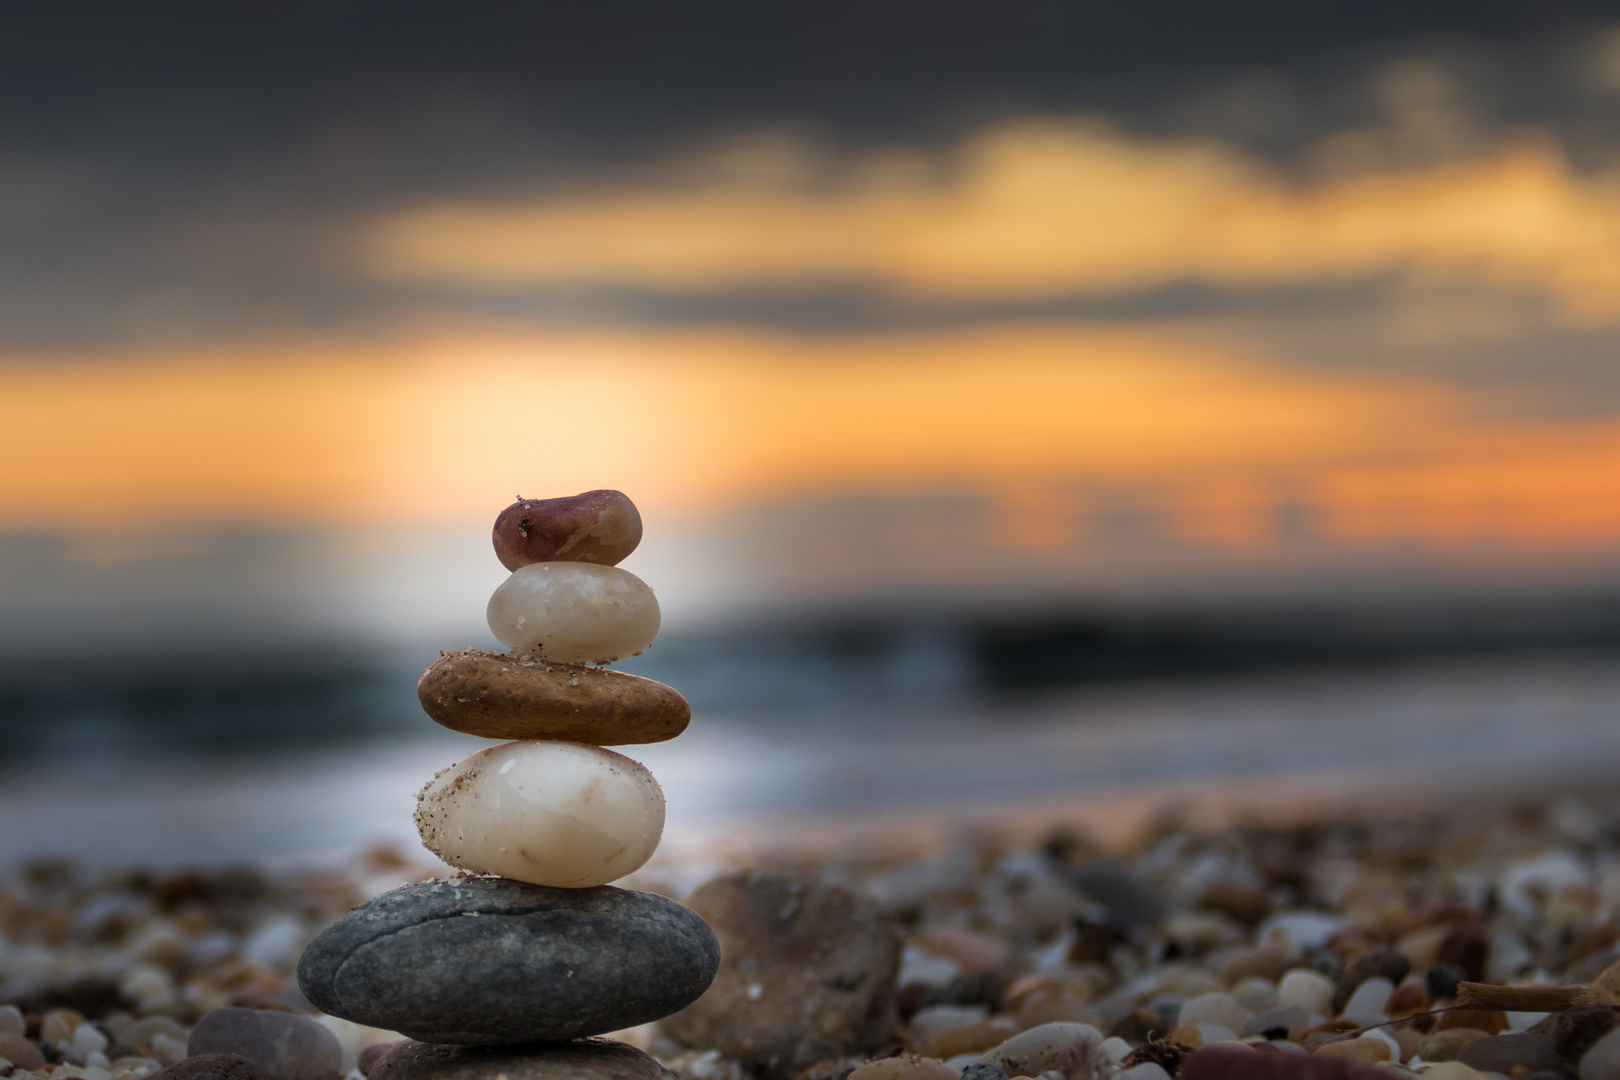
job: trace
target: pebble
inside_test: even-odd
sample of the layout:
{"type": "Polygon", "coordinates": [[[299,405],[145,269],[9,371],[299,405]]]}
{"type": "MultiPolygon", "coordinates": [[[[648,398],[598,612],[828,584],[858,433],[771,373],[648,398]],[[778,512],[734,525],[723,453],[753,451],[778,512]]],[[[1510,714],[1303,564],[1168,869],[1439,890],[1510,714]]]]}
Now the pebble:
{"type": "Polygon", "coordinates": [[[496,638],[516,653],[532,652],[536,657],[564,664],[605,663],[640,654],[651,644],[660,627],[660,609],[653,591],[640,578],[616,567],[576,562],[540,562],[521,567],[496,589],[487,606],[487,621],[496,638]]]}
{"type": "Polygon", "coordinates": [[[1353,1021],[1360,1026],[1382,1023],[1386,1018],[1385,1007],[1395,990],[1394,984],[1387,978],[1375,976],[1360,983],[1344,1004],[1335,1014],[1353,1021]]]}
{"type": "Polygon", "coordinates": [[[661,1064],[641,1051],[625,1043],[609,1039],[591,1038],[556,1045],[513,1048],[492,1048],[430,1044],[415,1042],[402,1043],[378,1062],[366,1080],[493,1080],[503,1076],[508,1080],[672,1080],[661,1064]]]}
{"type": "Polygon", "coordinates": [[[1596,1041],[1579,1059],[1578,1080],[1620,1080],[1620,1029],[1616,1029],[1596,1041]]]}
{"type": "Polygon", "coordinates": [[[1431,1065],[1425,1068],[1421,1075],[1424,1080],[1487,1080],[1484,1074],[1470,1067],[1454,1061],[1449,1061],[1431,1065]]]}
{"type": "Polygon", "coordinates": [[[447,864],[476,873],[495,874],[530,884],[577,888],[602,885],[634,872],[654,854],[663,830],[665,806],[662,790],[650,772],[636,761],[603,748],[563,742],[522,741],[485,748],[437,775],[419,794],[416,821],[424,845],[447,864]]]}
{"type": "Polygon", "coordinates": [[[1211,993],[1194,997],[1183,1004],[1177,1018],[1177,1026],[1219,1025],[1235,1032],[1243,1030],[1254,1015],[1227,993],[1211,993]]]}
{"type": "Polygon", "coordinates": [[[486,738],[571,741],[603,746],[654,743],[677,737],[688,725],[692,713],[686,700],[674,689],[656,681],[615,671],[551,663],[533,657],[471,649],[441,654],[418,682],[418,698],[429,717],[449,729],[486,738]]]}
{"type": "Polygon", "coordinates": [[[1187,1057],[1176,1074],[1177,1080],[1390,1080],[1390,1073],[1380,1067],[1322,1055],[1292,1054],[1256,1050],[1226,1045],[1200,1049],[1187,1057]]]}
{"type": "Polygon", "coordinates": [[[542,500],[518,500],[498,515],[492,533],[493,546],[503,566],[513,571],[532,563],[570,560],[607,565],[617,564],[634,551],[642,538],[643,527],[639,512],[631,500],[620,491],[602,489],[576,495],[542,500]]]}
{"type": "Polygon", "coordinates": [[[1512,1076],[1518,1066],[1530,1072],[1549,1071],[1573,1077],[1574,1071],[1566,1068],[1557,1052],[1555,1041],[1552,1036],[1540,1034],[1506,1034],[1473,1041],[1460,1048],[1456,1060],[1477,1070],[1499,1072],[1512,1076]]]}
{"type": "Polygon", "coordinates": [[[224,1008],[210,1012],[201,1018],[191,1032],[187,1045],[188,1056],[230,1054],[240,1055],[259,1064],[277,1080],[336,1080],[341,1070],[342,1052],[335,1036],[327,1029],[307,1018],[286,1012],[237,1008],[224,1008]]]}
{"type": "Polygon", "coordinates": [[[1254,1015],[1238,1032],[1241,1037],[1264,1035],[1279,1030],[1285,1031],[1285,1037],[1291,1039],[1301,1036],[1310,1026],[1310,1016],[1305,1009],[1297,1005],[1282,1005],[1254,1015]]]}
{"type": "Polygon", "coordinates": [[[1453,1028],[1427,1034],[1420,1040],[1418,1053],[1425,1061],[1438,1062],[1455,1060],[1462,1049],[1470,1042],[1490,1037],[1489,1033],[1475,1029],[1463,1028],[1453,1028]]]}
{"type": "Polygon", "coordinates": [[[820,1061],[874,1050],[892,1041],[895,993],[901,947],[900,925],[871,898],[814,874],[758,871],[720,876],[698,888],[687,900],[719,938],[722,963],[711,990],[692,1006],[660,1023],[661,1030],[688,1046],[715,1049],[765,1080],[787,1080],[820,1061]]]}
{"type": "Polygon", "coordinates": [[[867,1062],[856,1067],[850,1073],[847,1080],[960,1080],[960,1073],[941,1060],[907,1053],[867,1062]]]}
{"type": "Polygon", "coordinates": [[[1101,862],[1081,866],[1072,872],[1071,881],[1105,909],[1107,924],[1128,933],[1149,929],[1164,921],[1174,909],[1175,903],[1164,892],[1129,869],[1101,862]]]}
{"type": "Polygon", "coordinates": [[[1283,975],[1278,987],[1278,1005],[1297,1005],[1311,1015],[1328,1015],[1335,988],[1334,983],[1319,972],[1306,968],[1296,968],[1283,975]]]}
{"type": "Polygon", "coordinates": [[[39,1048],[21,1035],[9,1032],[0,1035],[0,1058],[4,1058],[18,1068],[30,1070],[41,1068],[45,1065],[45,1059],[39,1048]]]}
{"type": "Polygon", "coordinates": [[[16,1035],[20,1036],[26,1034],[26,1023],[21,1010],[14,1005],[0,1006],[0,1035],[16,1035]]]}
{"type": "Polygon", "coordinates": [[[1345,966],[1336,986],[1329,1015],[1341,1015],[1354,993],[1367,979],[1376,977],[1385,979],[1390,983],[1392,990],[1406,978],[1411,968],[1410,961],[1402,954],[1389,950],[1377,950],[1352,958],[1345,966]]]}
{"type": "Polygon", "coordinates": [[[1389,1043],[1382,1039],[1362,1037],[1327,1043],[1317,1048],[1314,1053],[1322,1057],[1333,1058],[1368,1065],[1373,1065],[1394,1059],[1394,1053],[1389,1043]]]}
{"type": "Polygon", "coordinates": [[[383,894],[336,922],[310,944],[298,966],[298,983],[310,1001],[331,1015],[431,1042],[477,1045],[564,1040],[628,1028],[667,1016],[697,999],[712,981],[720,961],[719,945],[705,923],[691,911],[662,896],[613,888],[555,889],[495,878],[470,878],[408,886],[383,894]]]}
{"type": "Polygon", "coordinates": [[[1049,1023],[1023,1032],[985,1053],[983,1060],[1001,1067],[1011,1076],[1037,1077],[1052,1069],[1083,1076],[1092,1071],[1097,1071],[1111,1061],[1101,1047],[1104,1040],[1103,1034],[1092,1026],[1078,1023],[1049,1023]]]}
{"type": "Polygon", "coordinates": [[[167,1066],[153,1074],[153,1080],[274,1080],[273,1074],[258,1062],[236,1053],[205,1053],[187,1057],[183,1060],[167,1066]]]}

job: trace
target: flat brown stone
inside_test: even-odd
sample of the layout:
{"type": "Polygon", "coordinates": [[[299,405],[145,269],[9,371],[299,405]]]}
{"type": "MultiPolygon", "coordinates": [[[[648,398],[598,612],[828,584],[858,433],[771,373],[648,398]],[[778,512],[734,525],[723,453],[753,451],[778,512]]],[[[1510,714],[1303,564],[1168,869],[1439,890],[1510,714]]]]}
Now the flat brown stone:
{"type": "Polygon", "coordinates": [[[690,722],[690,706],[676,690],[656,681],[620,672],[551,662],[525,655],[471,649],[442,654],[418,682],[419,699],[426,713],[439,724],[463,733],[498,739],[547,739],[607,746],[661,742],[678,736],[690,722]]]}

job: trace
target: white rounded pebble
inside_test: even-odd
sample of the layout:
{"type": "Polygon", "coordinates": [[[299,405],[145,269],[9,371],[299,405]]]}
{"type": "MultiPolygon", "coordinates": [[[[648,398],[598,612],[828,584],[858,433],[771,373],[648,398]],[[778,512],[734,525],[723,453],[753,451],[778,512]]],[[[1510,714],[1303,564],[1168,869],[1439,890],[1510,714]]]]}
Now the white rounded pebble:
{"type": "Polygon", "coordinates": [[[1620,1030],[1615,1030],[1605,1035],[1595,1042],[1579,1062],[1578,1071],[1579,1080],[1620,1080],[1620,1030]]]}
{"type": "Polygon", "coordinates": [[[1277,985],[1270,980],[1258,977],[1246,977],[1231,988],[1230,993],[1234,1000],[1253,1013],[1260,1013],[1277,1006],[1277,985]]]}
{"type": "Polygon", "coordinates": [[[1148,1062],[1128,1068],[1121,1074],[1122,1080],[1171,1080],[1169,1075],[1158,1063],[1148,1062]]]}
{"type": "Polygon", "coordinates": [[[1381,977],[1374,977],[1365,980],[1355,989],[1340,1015],[1362,1026],[1383,1023],[1386,1019],[1384,1008],[1395,988],[1391,980],[1381,977]]]}
{"type": "Polygon", "coordinates": [[[1178,1015],[1177,1027],[1196,1027],[1204,1025],[1218,1025],[1234,1032],[1241,1031],[1252,1017],[1252,1012],[1241,1005],[1227,993],[1210,993],[1194,997],[1183,1004],[1178,1015]]]}
{"type": "Polygon", "coordinates": [[[605,884],[633,872],[651,857],[661,837],[665,813],[664,793],[649,771],[637,761],[603,748],[564,742],[520,741],[485,748],[437,775],[419,795],[416,821],[425,846],[450,865],[540,885],[581,888],[605,884]]]}
{"type": "Polygon", "coordinates": [[[71,1040],[72,1047],[82,1058],[88,1058],[91,1054],[105,1051],[109,1045],[109,1039],[91,1024],[85,1023],[80,1025],[74,1030],[71,1040]]]}
{"type": "Polygon", "coordinates": [[[1122,1062],[1132,1049],[1127,1041],[1117,1036],[1112,1036],[1104,1040],[1099,1046],[1099,1050],[1117,1065],[1122,1062]]]}
{"type": "Polygon", "coordinates": [[[520,568],[495,590],[487,607],[487,620],[494,635],[513,652],[529,651],[558,663],[604,663],[639,654],[651,644],[659,629],[661,616],[654,592],[638,577],[614,566],[568,561],[534,563],[520,568]]]}
{"type": "Polygon", "coordinates": [[[1239,1042],[1239,1037],[1234,1030],[1224,1025],[1205,1023],[1191,1026],[1198,1031],[1203,1044],[1208,1045],[1223,1042],[1239,1042]]]}
{"type": "Polygon", "coordinates": [[[1313,910],[1295,910],[1274,915],[1265,920],[1256,930],[1256,940],[1262,942],[1277,936],[1298,948],[1321,949],[1331,935],[1347,927],[1349,923],[1341,917],[1313,910]]]}
{"type": "Polygon", "coordinates": [[[26,1031],[25,1019],[19,1009],[14,1005],[0,1005],[0,1034],[10,1034],[23,1035],[26,1031]]]}
{"type": "Polygon", "coordinates": [[[907,1025],[913,1040],[921,1044],[941,1033],[970,1025],[987,1019],[989,1014],[987,1006],[982,1005],[962,1006],[940,1005],[921,1009],[913,1014],[907,1025]]]}
{"type": "Polygon", "coordinates": [[[1297,1005],[1314,1015],[1326,1015],[1330,1010],[1334,994],[1335,984],[1319,972],[1305,968],[1296,968],[1286,973],[1278,985],[1277,1005],[1297,1005]]]}
{"type": "Polygon", "coordinates": [[[1101,1032],[1088,1024],[1068,1022],[1052,1022],[1032,1028],[1013,1036],[985,1053],[982,1060],[999,1066],[1011,1076],[1038,1076],[1049,1069],[1061,1066],[1074,1069],[1078,1075],[1085,1075],[1081,1067],[1097,1064],[1103,1039],[1101,1032]]]}

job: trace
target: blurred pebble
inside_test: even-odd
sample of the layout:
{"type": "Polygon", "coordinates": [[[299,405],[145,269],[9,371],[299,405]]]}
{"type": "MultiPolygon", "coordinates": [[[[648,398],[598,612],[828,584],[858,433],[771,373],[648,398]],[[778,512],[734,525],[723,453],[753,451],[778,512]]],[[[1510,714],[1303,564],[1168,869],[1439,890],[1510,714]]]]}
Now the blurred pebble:
{"type": "Polygon", "coordinates": [[[1282,1005],[1255,1015],[1238,1031],[1240,1036],[1264,1035],[1281,1030],[1286,1038],[1292,1039],[1302,1034],[1310,1025],[1310,1015],[1299,1005],[1282,1005]]]}
{"type": "Polygon", "coordinates": [[[277,1011],[224,1008],[213,1011],[201,1018],[191,1033],[188,1045],[188,1055],[236,1054],[258,1063],[277,1080],[336,1080],[340,1073],[342,1053],[335,1036],[320,1025],[304,1017],[277,1011]]]}
{"type": "Polygon", "coordinates": [[[1547,1071],[1564,1072],[1564,1066],[1557,1052],[1554,1039],[1549,1035],[1507,1034],[1473,1041],[1461,1047],[1456,1060],[1478,1070],[1499,1072],[1512,1076],[1519,1067],[1529,1072],[1547,1071]]]}
{"type": "Polygon", "coordinates": [[[903,1054],[868,1062],[858,1066],[850,1072],[848,1080],[959,1080],[959,1074],[942,1060],[923,1057],[911,1054],[903,1054]]]}
{"type": "Polygon", "coordinates": [[[1425,1061],[1440,1062],[1455,1060],[1464,1046],[1473,1041],[1490,1037],[1488,1033],[1477,1029],[1459,1028],[1453,1028],[1428,1034],[1420,1040],[1418,1053],[1425,1061]]]}
{"type": "Polygon", "coordinates": [[[14,1005],[0,1006],[0,1035],[10,1034],[19,1036],[25,1034],[26,1024],[21,1011],[14,1005]]]}
{"type": "Polygon", "coordinates": [[[1301,1008],[1309,1015],[1328,1015],[1334,991],[1334,982],[1321,974],[1306,968],[1297,968],[1286,973],[1279,982],[1278,993],[1278,1004],[1284,1006],[1293,1005],[1301,1008]]]}
{"type": "Polygon", "coordinates": [[[1382,1023],[1386,1018],[1385,1007],[1395,990],[1394,982],[1382,976],[1375,976],[1360,983],[1341,1008],[1333,1013],[1353,1021],[1360,1026],[1382,1023]]]}
{"type": "Polygon", "coordinates": [[[1579,1059],[1579,1080],[1620,1080],[1620,1028],[1597,1040],[1579,1059]]]}
{"type": "Polygon", "coordinates": [[[1051,1023],[1030,1029],[1011,1038],[986,1053],[983,1059],[1002,1068],[1011,1076],[1025,1076],[1036,1077],[1049,1070],[1060,1068],[1088,1069],[1104,1057],[1100,1048],[1103,1041],[1102,1033],[1090,1025],[1075,1023],[1051,1023]]]}

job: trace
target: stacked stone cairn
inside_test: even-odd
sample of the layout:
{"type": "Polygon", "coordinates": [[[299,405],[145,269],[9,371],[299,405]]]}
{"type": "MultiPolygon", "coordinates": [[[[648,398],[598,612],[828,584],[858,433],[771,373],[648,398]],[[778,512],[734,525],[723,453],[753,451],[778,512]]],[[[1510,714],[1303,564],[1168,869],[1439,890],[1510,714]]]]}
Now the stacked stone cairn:
{"type": "Polygon", "coordinates": [[[700,916],[666,897],[609,886],[644,865],[659,843],[664,821],[663,791],[645,767],[605,746],[659,742],[679,735],[690,721],[690,708],[678,692],[657,682],[596,666],[642,653],[658,631],[661,616],[653,591],[639,578],[615,566],[638,546],[643,530],[637,509],[620,491],[600,490],[552,500],[519,500],[499,515],[493,531],[497,555],[512,573],[488,602],[488,623],[510,653],[470,649],[441,655],[419,681],[419,699],[431,718],[454,731],[507,741],[481,750],[437,775],[418,796],[417,824],[425,845],[461,875],[393,890],[352,911],[313,940],[299,962],[298,981],[307,998],[326,1013],[410,1037],[372,1069],[371,1080],[575,1077],[654,1078],[664,1073],[655,1061],[624,1043],[592,1037],[654,1021],[686,1008],[708,989],[720,962],[718,941],[700,916]]]}

